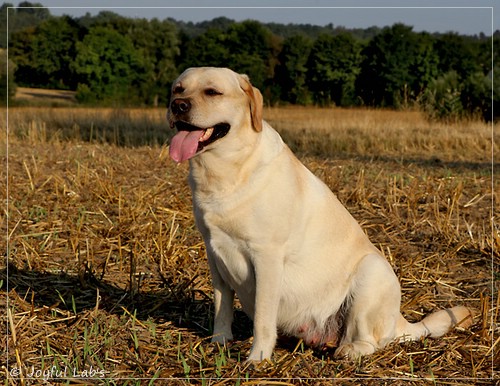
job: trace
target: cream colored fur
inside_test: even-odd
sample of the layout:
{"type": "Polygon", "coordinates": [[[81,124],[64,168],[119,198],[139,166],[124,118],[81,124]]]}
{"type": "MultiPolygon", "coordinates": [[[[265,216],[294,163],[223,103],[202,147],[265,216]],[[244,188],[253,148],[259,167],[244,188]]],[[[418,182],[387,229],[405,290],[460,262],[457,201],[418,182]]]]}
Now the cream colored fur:
{"type": "MultiPolygon", "coordinates": [[[[303,338],[306,343],[319,345],[332,341],[338,345],[336,355],[354,357],[372,353],[395,340],[416,339],[425,336],[440,336],[459,323],[468,325],[472,316],[466,307],[457,307],[432,314],[419,323],[411,324],[400,315],[400,286],[390,265],[371,242],[356,221],[324,183],[310,172],[292,153],[275,130],[262,119],[262,98],[260,92],[250,84],[248,78],[228,69],[212,68],[194,68],[184,72],[173,85],[173,99],[182,98],[191,102],[191,110],[185,115],[193,125],[207,128],[225,121],[232,126],[227,135],[208,146],[190,160],[189,182],[192,190],[196,223],[204,239],[214,287],[215,315],[213,341],[223,343],[232,339],[233,297],[236,293],[245,311],[254,321],[254,338],[249,360],[260,361],[271,357],[278,331],[303,338]],[[222,94],[214,96],[206,94],[208,88],[214,88],[222,94]]],[[[167,116],[172,126],[180,119],[171,110],[167,116]]]]}

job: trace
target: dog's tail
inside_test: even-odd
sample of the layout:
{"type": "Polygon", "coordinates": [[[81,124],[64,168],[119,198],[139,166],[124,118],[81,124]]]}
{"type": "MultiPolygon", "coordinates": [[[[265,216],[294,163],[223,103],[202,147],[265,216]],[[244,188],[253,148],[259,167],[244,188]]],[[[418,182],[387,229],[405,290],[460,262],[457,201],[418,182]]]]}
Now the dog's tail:
{"type": "Polygon", "coordinates": [[[427,336],[435,338],[443,335],[455,327],[461,327],[465,328],[470,327],[473,323],[473,313],[469,308],[462,306],[459,306],[448,309],[440,310],[433,313],[424,318],[422,321],[415,323],[410,323],[401,315],[397,328],[397,336],[400,337],[400,341],[416,340],[427,336]]]}

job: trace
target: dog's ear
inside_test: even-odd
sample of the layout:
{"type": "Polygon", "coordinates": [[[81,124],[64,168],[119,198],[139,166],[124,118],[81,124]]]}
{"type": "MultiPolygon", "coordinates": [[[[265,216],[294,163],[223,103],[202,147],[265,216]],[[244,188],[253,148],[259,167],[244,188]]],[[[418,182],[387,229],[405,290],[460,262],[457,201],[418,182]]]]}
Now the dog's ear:
{"type": "Polygon", "coordinates": [[[261,92],[251,84],[248,76],[242,73],[239,77],[240,86],[247,95],[249,99],[252,127],[258,132],[262,131],[263,119],[263,98],[261,92]]]}

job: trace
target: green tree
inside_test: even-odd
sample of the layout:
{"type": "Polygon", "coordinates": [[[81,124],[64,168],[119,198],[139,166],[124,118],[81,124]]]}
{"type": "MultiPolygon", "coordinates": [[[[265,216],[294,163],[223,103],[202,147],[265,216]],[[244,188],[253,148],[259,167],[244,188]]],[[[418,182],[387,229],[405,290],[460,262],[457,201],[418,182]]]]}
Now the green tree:
{"type": "Polygon", "coordinates": [[[114,12],[110,11],[100,11],[97,15],[93,16],[88,12],[83,16],[79,18],[78,23],[84,28],[89,29],[93,27],[100,26],[109,26],[117,23],[122,20],[131,20],[124,17],[114,12]]]}
{"type": "MultiPolygon", "coordinates": [[[[496,83],[496,88],[494,98],[498,100],[499,96],[498,93],[499,89],[498,80],[499,80],[498,73],[493,71],[486,75],[481,72],[477,72],[470,75],[463,83],[463,87],[461,91],[461,100],[464,110],[473,116],[478,116],[486,120],[491,120],[492,104],[492,77],[495,72],[496,76],[496,83]]],[[[496,70],[500,70],[498,66],[496,70]]]]}
{"type": "MultiPolygon", "coordinates": [[[[479,43],[467,37],[461,36],[456,33],[448,33],[441,36],[436,40],[435,47],[435,51],[439,58],[439,73],[443,74],[452,71],[456,72],[460,80],[464,80],[474,73],[483,70],[480,66],[477,60],[480,53],[478,49],[479,47],[479,43]]],[[[488,53],[492,50],[488,49],[488,53]]],[[[485,75],[488,71],[486,69],[485,75]]]]}
{"type": "Polygon", "coordinates": [[[310,96],[306,85],[307,71],[307,62],[312,45],[312,41],[303,35],[295,35],[284,40],[282,49],[278,56],[279,65],[276,67],[275,80],[280,88],[280,99],[293,104],[305,104],[309,103],[310,96]]]}
{"type": "Polygon", "coordinates": [[[229,28],[225,42],[230,54],[228,64],[232,68],[241,73],[245,73],[249,75],[254,85],[265,92],[263,93],[269,97],[269,87],[274,76],[274,66],[277,64],[275,59],[279,50],[279,42],[274,39],[270,30],[259,22],[250,20],[240,23],[235,23],[229,28]]]}
{"type": "Polygon", "coordinates": [[[322,105],[327,105],[331,103],[340,106],[346,106],[354,103],[355,94],[354,93],[356,78],[359,72],[360,54],[360,46],[349,33],[343,33],[338,35],[334,36],[324,34],[319,36],[312,46],[307,65],[308,69],[308,83],[310,91],[312,92],[315,103],[322,105]]]}
{"type": "Polygon", "coordinates": [[[0,49],[0,101],[3,105],[7,99],[13,97],[15,94],[16,89],[16,85],[14,82],[14,68],[15,66],[13,62],[7,58],[7,53],[5,49],[0,49]]]}
{"type": "Polygon", "coordinates": [[[9,40],[12,34],[29,28],[33,28],[51,16],[48,8],[43,8],[42,4],[38,3],[32,3],[24,1],[19,4],[17,8],[11,3],[3,3],[0,8],[0,48],[7,48],[7,40],[9,40]],[[8,25],[9,29],[7,32],[7,12],[8,14],[8,25]]]}
{"type": "MultiPolygon", "coordinates": [[[[10,31],[7,30],[7,19],[9,16],[9,22],[11,22],[12,16],[15,15],[15,11],[13,7],[13,4],[9,3],[3,3],[0,8],[0,48],[7,48],[7,40],[10,35],[10,31]]],[[[13,30],[10,27],[9,30],[13,30]]]]}
{"type": "Polygon", "coordinates": [[[485,120],[488,121],[492,120],[497,121],[500,116],[500,66],[496,65],[491,71],[488,75],[488,78],[490,82],[490,87],[493,87],[493,97],[487,99],[492,101],[490,106],[488,106],[488,111],[485,111],[484,116],[485,120]]]}
{"type": "Polygon", "coordinates": [[[82,41],[77,43],[77,55],[73,67],[80,79],[77,91],[77,97],[84,102],[95,102],[100,101],[132,104],[137,101],[136,88],[143,80],[142,64],[140,54],[134,47],[129,38],[111,29],[103,27],[93,27],[82,41]]]}
{"type": "Polygon", "coordinates": [[[210,29],[204,33],[188,41],[182,59],[181,69],[194,66],[214,66],[229,67],[238,72],[248,74],[254,85],[262,90],[270,86],[274,75],[274,68],[278,47],[278,42],[274,40],[271,32],[260,23],[255,21],[247,21],[240,23],[234,23],[226,30],[210,29]]]}
{"type": "Polygon", "coordinates": [[[356,82],[356,91],[366,105],[400,107],[416,100],[429,83],[437,74],[437,66],[438,60],[433,49],[433,41],[428,34],[418,34],[413,32],[411,27],[400,24],[385,29],[371,40],[362,52],[363,59],[361,65],[361,71],[356,82]]]}
{"type": "Polygon", "coordinates": [[[497,50],[491,50],[491,39],[483,36],[478,39],[459,35],[454,33],[449,33],[439,37],[435,43],[435,51],[439,56],[438,69],[444,73],[435,77],[429,84],[429,86],[420,101],[421,106],[431,118],[436,118],[442,120],[454,120],[465,117],[481,117],[487,120],[492,120],[493,107],[498,103],[498,93],[494,92],[492,102],[492,79],[495,73],[492,71],[491,64],[499,55],[497,50]]]}
{"type": "Polygon", "coordinates": [[[179,45],[176,26],[168,21],[160,21],[156,18],[148,21],[146,19],[134,20],[128,32],[128,36],[136,49],[139,53],[142,59],[144,75],[143,80],[139,86],[139,90],[140,96],[144,103],[151,105],[157,106],[161,103],[165,103],[170,85],[177,75],[177,69],[175,60],[179,52],[179,45]]]}
{"type": "Polygon", "coordinates": [[[21,85],[36,87],[46,87],[63,89],[67,88],[74,89],[77,81],[70,65],[76,55],[76,43],[79,38],[79,27],[72,18],[66,16],[50,18],[38,25],[34,30],[29,29],[13,35],[11,54],[17,64],[16,79],[21,85]]]}
{"type": "MultiPolygon", "coordinates": [[[[34,55],[33,54],[33,47],[32,43],[35,38],[35,28],[27,28],[27,29],[13,33],[9,41],[9,55],[16,63],[18,66],[31,66],[34,55]]],[[[16,81],[22,86],[32,86],[31,81],[31,74],[26,74],[27,79],[24,79],[23,70],[19,71],[19,68],[15,73],[16,81]]]]}
{"type": "Polygon", "coordinates": [[[187,40],[184,45],[184,49],[181,55],[181,70],[191,67],[200,66],[210,66],[221,67],[228,66],[227,62],[230,55],[229,50],[224,43],[226,39],[226,35],[224,31],[215,28],[208,30],[204,33],[190,40],[187,40]]]}
{"type": "Polygon", "coordinates": [[[26,1],[22,1],[24,2],[20,2],[17,8],[17,15],[20,19],[19,24],[31,26],[32,25],[36,25],[38,21],[42,21],[47,19],[50,17],[50,13],[49,9],[45,7],[40,3],[33,3],[26,1]]]}
{"type": "MultiPolygon", "coordinates": [[[[415,34],[414,37],[415,46],[413,48],[413,56],[408,68],[410,74],[409,78],[410,82],[407,87],[404,97],[409,98],[413,101],[418,99],[428,85],[438,74],[438,67],[439,59],[434,50],[434,38],[424,31],[423,33],[415,34]]],[[[403,102],[408,103],[408,99],[403,102]]]]}
{"type": "Polygon", "coordinates": [[[142,81],[137,84],[136,92],[139,103],[157,106],[161,103],[166,103],[168,93],[166,91],[177,75],[176,59],[179,54],[179,39],[176,25],[168,20],[160,21],[155,18],[151,20],[126,18],[111,12],[102,12],[94,17],[86,15],[79,21],[90,27],[100,27],[113,30],[128,38],[140,55],[142,67],[139,69],[142,81]]]}
{"type": "Polygon", "coordinates": [[[451,71],[438,77],[430,82],[428,87],[422,95],[419,101],[420,107],[430,119],[444,121],[456,121],[464,116],[464,111],[461,99],[462,87],[458,75],[455,71],[451,71]]]}

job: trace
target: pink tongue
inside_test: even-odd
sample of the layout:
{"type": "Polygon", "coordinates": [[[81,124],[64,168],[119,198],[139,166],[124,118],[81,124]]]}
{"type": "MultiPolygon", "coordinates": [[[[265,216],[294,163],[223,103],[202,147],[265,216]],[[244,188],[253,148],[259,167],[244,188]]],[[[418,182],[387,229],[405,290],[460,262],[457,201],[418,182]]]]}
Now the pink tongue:
{"type": "Polygon", "coordinates": [[[171,158],[178,163],[182,162],[191,158],[196,154],[199,140],[202,136],[204,134],[204,130],[198,130],[196,131],[179,131],[172,139],[169,152],[171,158]]]}

